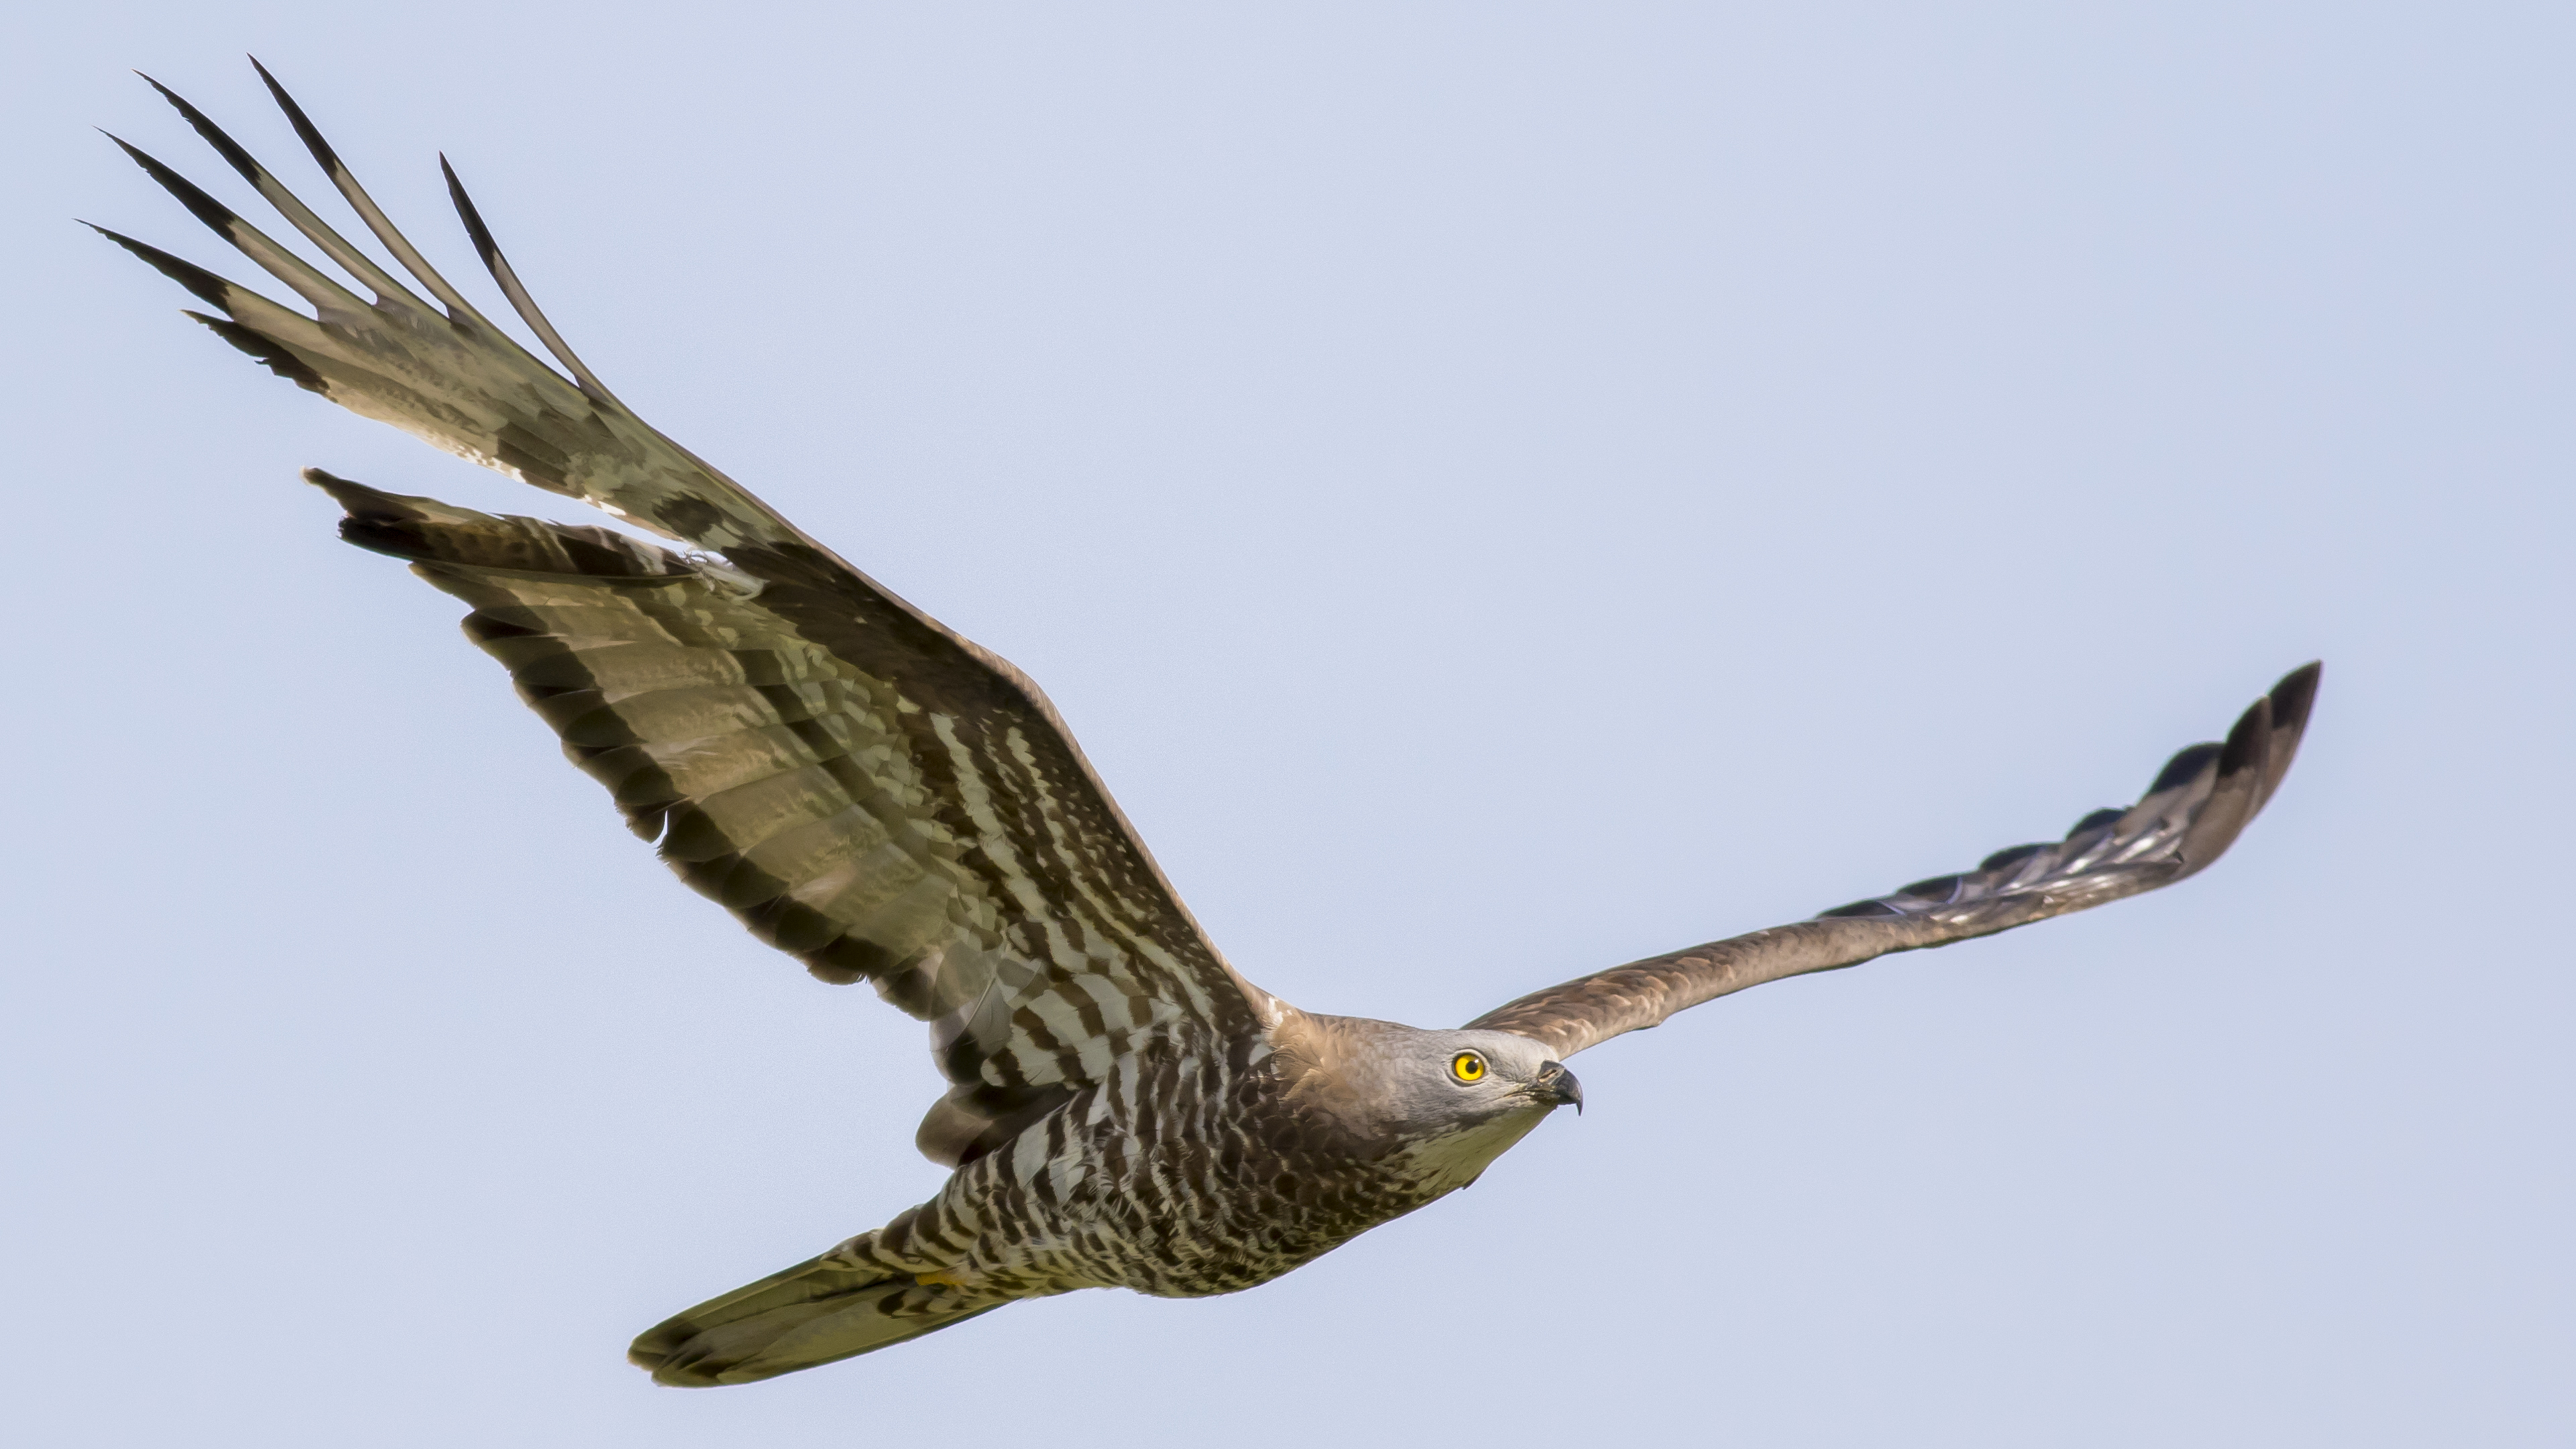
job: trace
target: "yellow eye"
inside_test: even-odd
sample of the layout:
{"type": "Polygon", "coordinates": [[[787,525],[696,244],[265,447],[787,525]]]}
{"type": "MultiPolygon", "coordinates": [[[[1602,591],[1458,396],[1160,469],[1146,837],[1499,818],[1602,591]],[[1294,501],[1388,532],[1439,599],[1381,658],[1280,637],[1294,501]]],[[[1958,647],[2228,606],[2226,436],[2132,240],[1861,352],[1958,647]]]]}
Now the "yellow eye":
{"type": "Polygon", "coordinates": [[[1481,1079],[1487,1072],[1486,1062],[1477,1052],[1469,1051],[1460,1053],[1453,1058],[1451,1069],[1454,1077],[1463,1083],[1473,1083],[1481,1079]]]}

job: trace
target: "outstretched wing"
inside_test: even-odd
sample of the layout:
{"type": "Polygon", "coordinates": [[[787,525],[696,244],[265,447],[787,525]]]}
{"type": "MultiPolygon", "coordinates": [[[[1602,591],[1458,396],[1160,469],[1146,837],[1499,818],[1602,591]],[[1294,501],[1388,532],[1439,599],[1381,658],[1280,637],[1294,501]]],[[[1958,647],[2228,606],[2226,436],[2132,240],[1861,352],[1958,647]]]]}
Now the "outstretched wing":
{"type": "Polygon", "coordinates": [[[1467,1024],[1524,1035],[1547,1044],[1562,1058],[1725,994],[1784,977],[1851,966],[1882,955],[1951,944],[2153,890],[2192,875],[2217,859],[2276,791],[2296,754],[2322,670],[2312,663],[2291,672],[2241,716],[2225,742],[2194,745],[2175,755],[2135,806],[2089,813],[2062,841],[2019,846],[1991,855],[1973,872],[1937,877],[1800,922],[1679,951],[1579,978],[1520,998],[1467,1024]]]}
{"type": "Polygon", "coordinates": [[[634,418],[578,361],[528,299],[450,173],[454,197],[494,278],[573,379],[542,364],[473,310],[387,222],[300,110],[270,78],[269,86],[336,185],[399,264],[446,306],[438,311],[326,225],[198,110],[164,89],[192,125],[310,241],[376,295],[366,303],[140,150],[125,150],[207,224],[314,307],[309,317],[141,243],[108,234],[224,312],[195,318],[305,387],[461,455],[721,554],[682,556],[609,531],[485,515],[310,474],[348,509],[345,538],[412,561],[421,577],[470,605],[467,634],[509,668],[522,694],[679,874],[826,981],[871,980],[889,1001],[932,1024],[934,1053],[954,1087],[922,1124],[922,1150],[952,1164],[991,1150],[1154,1033],[1189,1035],[1211,1050],[1243,1049],[1257,1037],[1268,1000],[1236,976],[1194,923],[1033,682],[837,559],[741,488],[634,418]]]}

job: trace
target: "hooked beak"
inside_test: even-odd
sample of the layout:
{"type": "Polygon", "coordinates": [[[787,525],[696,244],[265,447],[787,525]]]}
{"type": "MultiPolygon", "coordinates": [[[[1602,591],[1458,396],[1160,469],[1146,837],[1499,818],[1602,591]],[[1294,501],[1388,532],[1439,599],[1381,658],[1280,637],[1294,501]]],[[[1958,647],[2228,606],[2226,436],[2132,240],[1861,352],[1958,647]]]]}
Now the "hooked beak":
{"type": "Polygon", "coordinates": [[[1560,1062],[1549,1061],[1542,1064],[1532,1081],[1533,1090],[1554,1105],[1573,1105],[1581,1115],[1584,1100],[1579,1082],[1560,1062]]]}

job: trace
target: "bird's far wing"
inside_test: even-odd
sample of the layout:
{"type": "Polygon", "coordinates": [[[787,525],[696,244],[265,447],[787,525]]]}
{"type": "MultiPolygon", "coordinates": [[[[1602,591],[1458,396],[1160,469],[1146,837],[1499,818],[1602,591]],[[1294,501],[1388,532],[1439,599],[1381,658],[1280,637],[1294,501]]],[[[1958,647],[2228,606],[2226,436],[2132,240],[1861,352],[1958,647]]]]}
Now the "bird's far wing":
{"type": "Polygon", "coordinates": [[[1153,1035],[1186,1035],[1214,1050],[1250,1050],[1271,1008],[1207,942],[1034,683],[812,543],[747,493],[640,423],[589,376],[534,309],[461,195],[456,200],[503,290],[578,381],[561,378],[471,311],[383,218],[282,90],[295,126],[383,244],[447,309],[435,311],[317,218],[197,110],[170,96],[195,127],[315,245],[377,294],[366,304],[150,157],[127,151],[209,225],[314,306],[308,317],[140,243],[114,238],[227,313],[198,320],[307,388],[481,462],[721,552],[721,558],[677,555],[607,530],[480,514],[309,473],[347,508],[345,538],[412,561],[423,578],[470,605],[467,634],[509,668],[521,693],[680,875],[827,981],[871,980],[890,1002],[933,1024],[933,1051],[953,1087],[924,1121],[919,1141],[933,1159],[956,1163],[990,1151],[1153,1035]]]}
{"type": "Polygon", "coordinates": [[[447,451],[555,493],[583,500],[648,529],[712,550],[809,540],[733,481],[646,425],[616,400],[560,339],[521,285],[443,158],[449,189],[483,261],[523,319],[571,375],[569,380],[530,354],[478,311],[398,232],[292,97],[261,67],[260,75],[321,168],[388,253],[439,304],[434,306],[334,230],[194,105],[152,81],[195,130],[308,241],[374,295],[370,303],[253,226],[175,171],[122,139],[110,138],[198,218],[312,307],[307,316],[132,238],[100,230],[225,314],[189,314],[280,374],[362,415],[390,423],[447,451]]]}
{"type": "Polygon", "coordinates": [[[1887,896],[1850,904],[1807,921],[1760,931],[1595,973],[1522,997],[1467,1024],[1524,1035],[1548,1044],[1561,1059],[1624,1033],[1658,1025],[1676,1012],[1751,986],[1793,975],[1852,966],[1885,954],[1952,944],[2152,890],[2194,874],[2218,859],[2277,789],[2290,766],[2307,723],[2322,666],[2312,662],[2288,674],[2241,716],[2225,742],[2194,745],[2175,755],[2135,806],[2089,813],[2059,842],[2018,846],[1989,856],[1972,872],[1919,881],[1887,896]]]}

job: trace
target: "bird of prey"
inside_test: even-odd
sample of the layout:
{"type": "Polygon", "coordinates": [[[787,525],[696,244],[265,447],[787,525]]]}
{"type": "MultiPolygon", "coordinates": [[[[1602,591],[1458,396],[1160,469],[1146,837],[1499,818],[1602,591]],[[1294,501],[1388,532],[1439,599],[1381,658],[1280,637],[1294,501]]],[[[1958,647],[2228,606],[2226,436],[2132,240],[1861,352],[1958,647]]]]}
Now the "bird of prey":
{"type": "Polygon", "coordinates": [[[117,143],[190,211],[311,309],[294,310],[149,245],[106,233],[214,309],[186,314],[301,387],[457,454],[686,546],[675,551],[610,528],[484,514],[307,471],[345,510],[343,538],[396,559],[468,607],[463,626],[673,871],[827,983],[860,983],[925,1023],[945,1088],[918,1127],[919,1150],[955,1171],[937,1195],[813,1258],[682,1312],[636,1338],[629,1357],[665,1385],[706,1386],[759,1380],[887,1347],[1023,1299],[1106,1285],[1183,1298],[1257,1286],[1463,1186],[1581,1089],[1564,1063],[1580,1051],[1755,984],[1985,935],[2169,885],[2216,861],[2281,784],[2305,729],[2320,667],[2295,669],[2239,718],[2225,740],[2183,749],[2134,805],[2085,814],[2062,840],[2003,849],[1975,866],[1800,921],[1605,970],[1517,998],[1452,1031],[1301,1010],[1247,981],[1205,937],[1035,684],[1002,659],[909,605],[629,411],[569,349],[524,288],[450,168],[450,195],[489,274],[560,372],[489,321],[396,230],[301,109],[263,68],[259,74],[324,173],[409,281],[336,232],[196,107],[161,87],[188,122],[364,298],[141,150],[117,143]]]}

